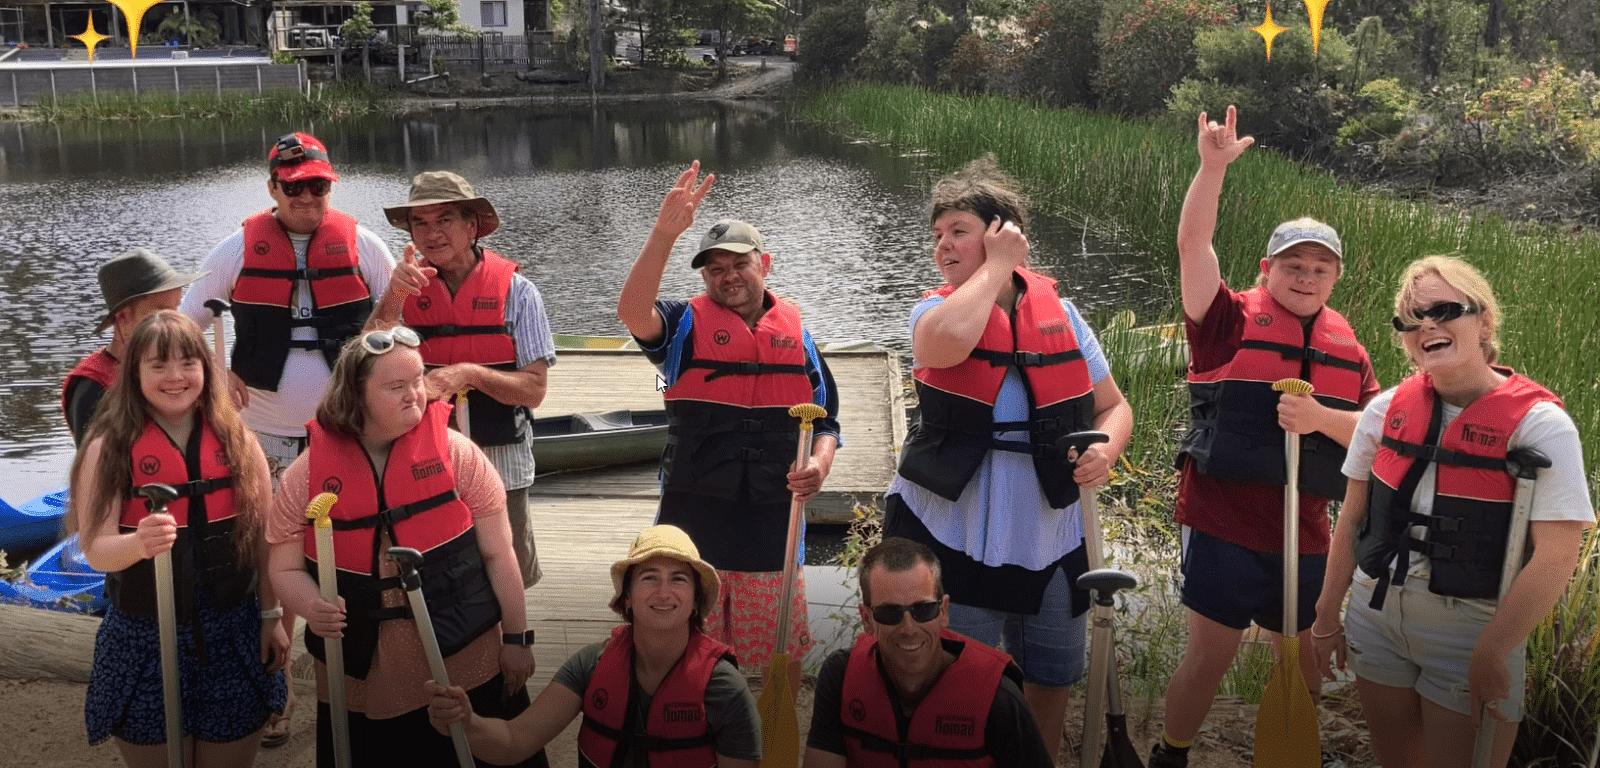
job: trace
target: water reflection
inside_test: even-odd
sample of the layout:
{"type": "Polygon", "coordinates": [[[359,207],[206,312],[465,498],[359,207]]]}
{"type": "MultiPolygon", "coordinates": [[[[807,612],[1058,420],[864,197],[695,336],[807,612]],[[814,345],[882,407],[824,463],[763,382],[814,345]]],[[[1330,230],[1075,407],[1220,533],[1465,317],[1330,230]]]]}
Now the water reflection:
{"type": "MultiPolygon", "coordinates": [[[[268,206],[262,162],[267,146],[282,133],[306,129],[325,141],[341,178],[333,204],[375,229],[398,254],[405,234],[385,225],[380,208],[405,200],[410,175],[442,167],[462,173],[500,210],[503,226],[486,244],[517,262],[544,293],[553,326],[561,333],[622,334],[613,306],[622,280],[648,233],[663,193],[693,158],[719,177],[699,216],[703,223],[730,216],[758,224],[775,259],[771,287],[801,304],[812,332],[822,341],[867,340],[905,352],[907,310],[920,294],[940,282],[929,257],[923,206],[935,165],[928,158],[900,156],[874,145],[846,142],[812,125],[788,121],[769,104],[650,103],[572,107],[476,109],[303,125],[182,121],[141,124],[0,125],[0,297],[11,310],[0,317],[0,465],[8,476],[0,495],[9,500],[34,496],[63,477],[71,446],[59,416],[59,382],[73,364],[109,338],[90,335],[103,304],[93,274],[103,259],[134,245],[150,246],[181,269],[191,268],[246,217],[268,206]]],[[[1044,216],[1033,225],[1034,265],[1057,279],[1091,316],[1126,306],[1150,313],[1170,304],[1171,289],[1146,258],[1095,238],[1080,223],[1044,216]]],[[[682,241],[662,287],[664,297],[688,297],[703,287],[687,263],[695,232],[682,241]]]]}

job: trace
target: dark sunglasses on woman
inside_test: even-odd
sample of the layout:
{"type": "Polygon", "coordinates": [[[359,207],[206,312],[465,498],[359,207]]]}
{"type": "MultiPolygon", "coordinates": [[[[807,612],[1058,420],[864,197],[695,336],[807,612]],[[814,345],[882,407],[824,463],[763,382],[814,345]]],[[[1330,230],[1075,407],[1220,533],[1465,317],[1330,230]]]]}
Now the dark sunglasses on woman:
{"type": "Polygon", "coordinates": [[[305,191],[309,189],[314,197],[324,197],[330,193],[332,181],[325,178],[313,178],[290,182],[277,181],[278,186],[287,197],[298,197],[305,191]]]}
{"type": "Polygon", "coordinates": [[[363,348],[372,355],[380,355],[385,354],[394,348],[397,342],[413,348],[420,346],[421,338],[414,330],[404,326],[398,326],[392,329],[368,332],[360,337],[363,348]]]}
{"type": "Polygon", "coordinates": [[[910,613],[912,619],[918,623],[925,623],[933,620],[939,615],[941,607],[940,601],[925,601],[907,605],[902,605],[890,603],[882,604],[871,609],[871,614],[875,623],[887,626],[900,625],[905,613],[910,613]]]}
{"type": "MultiPolygon", "coordinates": [[[[1440,324],[1454,320],[1464,315],[1476,315],[1480,308],[1459,302],[1443,302],[1424,308],[1415,310],[1415,315],[1419,318],[1432,320],[1436,323],[1440,324]]],[[[1408,322],[1397,316],[1392,317],[1391,322],[1395,330],[1403,333],[1418,330],[1422,325],[1408,322]]]]}

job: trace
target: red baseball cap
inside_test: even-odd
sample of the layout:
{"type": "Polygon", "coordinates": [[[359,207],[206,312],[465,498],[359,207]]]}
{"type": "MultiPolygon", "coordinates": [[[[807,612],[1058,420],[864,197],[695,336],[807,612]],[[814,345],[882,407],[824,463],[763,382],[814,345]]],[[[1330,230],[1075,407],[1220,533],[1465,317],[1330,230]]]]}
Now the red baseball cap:
{"type": "Polygon", "coordinates": [[[332,168],[325,146],[315,137],[309,134],[296,132],[280,137],[269,153],[269,172],[282,182],[292,182],[312,178],[323,178],[337,182],[339,178],[332,168]]]}

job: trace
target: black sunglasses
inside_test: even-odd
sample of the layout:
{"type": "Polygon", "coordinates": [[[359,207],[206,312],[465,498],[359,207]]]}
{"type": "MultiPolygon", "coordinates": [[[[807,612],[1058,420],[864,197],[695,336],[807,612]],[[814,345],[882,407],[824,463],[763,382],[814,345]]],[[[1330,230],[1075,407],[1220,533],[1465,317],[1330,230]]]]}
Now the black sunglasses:
{"type": "Polygon", "coordinates": [[[309,189],[314,197],[323,197],[330,193],[332,181],[325,178],[314,178],[291,182],[277,181],[279,187],[287,197],[299,197],[305,190],[309,189]]]}
{"type": "Polygon", "coordinates": [[[902,605],[890,603],[882,604],[871,609],[872,618],[876,623],[888,626],[900,625],[905,613],[910,613],[913,620],[919,623],[925,623],[933,620],[939,615],[941,608],[941,601],[924,601],[908,605],[902,605]]]}
{"type": "MultiPolygon", "coordinates": [[[[1476,315],[1479,311],[1479,307],[1459,302],[1442,302],[1416,311],[1415,315],[1420,318],[1430,319],[1440,324],[1454,320],[1464,315],[1476,315]]],[[[1391,318],[1391,323],[1395,330],[1402,333],[1414,331],[1420,328],[1420,324],[1408,323],[1398,315],[1391,318]]]]}

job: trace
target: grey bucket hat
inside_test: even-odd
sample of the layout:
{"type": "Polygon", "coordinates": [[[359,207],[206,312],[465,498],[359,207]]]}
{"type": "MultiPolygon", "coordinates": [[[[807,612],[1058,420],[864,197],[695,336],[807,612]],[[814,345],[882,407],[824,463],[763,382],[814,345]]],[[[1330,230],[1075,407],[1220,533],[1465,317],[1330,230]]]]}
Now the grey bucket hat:
{"type": "Polygon", "coordinates": [[[384,208],[385,216],[392,225],[410,232],[409,213],[410,209],[448,203],[462,204],[477,215],[478,222],[477,238],[483,238],[497,230],[500,222],[496,210],[487,199],[477,196],[472,186],[460,175],[445,170],[420,173],[413,179],[408,201],[404,204],[384,208]]]}
{"type": "Polygon", "coordinates": [[[187,286],[210,272],[178,273],[163,258],[146,248],[139,247],[124,252],[102,264],[98,271],[98,282],[105,302],[106,312],[96,325],[95,333],[99,334],[112,325],[115,313],[126,305],[143,296],[159,293],[187,286]]]}

